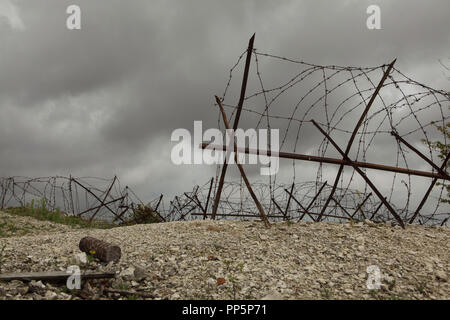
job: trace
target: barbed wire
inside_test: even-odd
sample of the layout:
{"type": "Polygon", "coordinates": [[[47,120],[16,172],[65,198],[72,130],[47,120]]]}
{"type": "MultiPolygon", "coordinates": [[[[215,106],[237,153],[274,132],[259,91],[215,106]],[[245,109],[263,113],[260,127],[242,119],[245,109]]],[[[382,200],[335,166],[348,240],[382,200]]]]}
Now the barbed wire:
{"type": "MultiPolygon", "coordinates": [[[[280,152],[295,154],[302,153],[328,159],[337,153],[334,144],[342,146],[354,133],[354,143],[345,164],[344,174],[334,176],[333,164],[320,161],[314,164],[292,159],[290,165],[280,165],[280,173],[252,182],[252,188],[271,221],[287,220],[292,221],[339,221],[368,219],[381,222],[390,221],[397,223],[386,203],[396,212],[401,221],[445,225],[450,217],[449,206],[441,201],[446,195],[445,184],[437,185],[439,179],[448,180],[445,163],[439,157],[439,152],[426,142],[439,141],[448,146],[448,137],[436,127],[445,126],[449,118],[450,94],[442,90],[437,90],[408,77],[391,65],[386,64],[370,67],[319,65],[262,52],[254,49],[252,53],[253,73],[250,77],[250,91],[243,101],[241,126],[255,129],[278,129],[280,133],[280,152]],[[374,175],[363,181],[360,175],[372,173],[373,167],[360,165],[369,162],[376,163],[383,162],[389,167],[381,170],[390,171],[387,175],[374,175]],[[370,111],[355,132],[354,125],[376,92],[376,97],[370,111]],[[382,191],[384,199],[371,194],[370,180],[373,180],[382,191]],[[383,84],[377,84],[387,70],[391,70],[383,84]],[[315,129],[316,125],[323,130],[324,135],[315,129]],[[331,176],[335,183],[327,183],[331,176]],[[430,171],[417,171],[425,167],[430,171]],[[392,167],[403,169],[393,171],[392,167]]],[[[67,213],[90,218],[106,218],[120,223],[132,215],[136,207],[148,205],[165,221],[178,221],[210,217],[217,191],[220,168],[218,164],[215,177],[167,201],[163,201],[163,195],[144,204],[131,188],[121,186],[117,177],[110,179],[87,177],[78,178],[57,176],[36,178],[18,177],[0,178],[0,208],[16,205],[26,206],[32,201],[43,199],[46,207],[52,210],[59,208],[67,213]]],[[[256,219],[261,218],[241,179],[225,181],[218,207],[218,218],[235,219],[256,219]]],[[[236,91],[238,87],[234,78],[243,61],[244,51],[230,69],[226,86],[220,99],[230,121],[236,116],[236,91]]],[[[224,129],[221,115],[216,105],[218,115],[218,128],[224,129]]],[[[268,149],[272,150],[271,140],[268,138],[268,149]]]]}
{"type": "MultiPolygon", "coordinates": [[[[386,64],[372,67],[365,67],[312,64],[301,60],[278,56],[253,49],[252,55],[253,73],[249,75],[249,81],[254,80],[252,90],[246,95],[241,115],[241,123],[248,128],[280,129],[280,151],[295,153],[307,149],[311,155],[312,146],[305,147],[305,141],[313,135],[321,137],[319,132],[313,132],[312,120],[319,124],[329,136],[334,135],[340,143],[348,139],[348,135],[353,133],[351,124],[362,112],[376,91],[378,82],[390,65],[386,64]],[[281,68],[285,79],[287,68],[291,74],[281,84],[269,86],[270,78],[280,79],[280,75],[274,75],[280,62],[291,66],[281,68]],[[269,81],[264,80],[262,62],[270,74],[269,81]]],[[[408,169],[423,166],[417,153],[413,152],[395,137],[390,137],[393,133],[414,145],[434,163],[439,166],[439,152],[426,142],[440,141],[445,145],[449,144],[447,136],[438,130],[437,126],[445,127],[450,115],[449,111],[450,97],[448,92],[436,89],[412,79],[394,67],[380,88],[373,106],[356,133],[356,138],[351,154],[351,160],[365,162],[379,154],[384,154],[390,157],[376,157],[394,166],[408,169]]],[[[405,221],[409,219],[416,213],[417,201],[424,193],[422,180],[419,187],[415,185],[418,178],[411,174],[406,175],[395,172],[391,176],[390,188],[385,196],[391,205],[405,221]]],[[[446,195],[445,184],[434,187],[427,206],[428,213],[419,213],[420,223],[446,221],[450,214],[448,206],[441,201],[446,195]]],[[[341,196],[336,195],[337,199],[345,200],[357,190],[363,190],[363,194],[367,194],[370,190],[367,183],[356,183],[358,174],[354,168],[350,168],[348,177],[341,176],[339,183],[341,196]]],[[[233,78],[242,61],[243,53],[235,65],[231,68],[225,90],[221,98],[222,104],[228,112],[228,118],[231,122],[237,111],[236,94],[232,92],[233,78]]],[[[323,157],[335,151],[328,138],[323,136],[312,154],[323,157]]],[[[273,199],[272,202],[284,202],[275,195],[278,188],[276,176],[270,178],[266,183],[271,191],[260,199],[273,199]]],[[[315,185],[307,183],[315,193],[324,182],[324,165],[320,162],[317,166],[315,185]]],[[[241,189],[242,185],[229,182],[224,189],[222,210],[234,208],[226,194],[227,187],[241,189]]],[[[303,162],[292,160],[292,183],[298,186],[297,173],[303,162]]],[[[220,112],[218,112],[218,127],[223,130],[220,112]]],[[[269,213],[273,212],[272,206],[265,208],[269,213]]],[[[359,203],[353,202],[353,208],[357,207],[359,203]]],[[[258,188],[258,184],[252,184],[253,188],[258,188]]],[[[437,172],[433,166],[430,172],[437,172]]],[[[247,196],[242,202],[249,201],[247,196]]],[[[369,170],[363,168],[364,174],[369,170]]]]}

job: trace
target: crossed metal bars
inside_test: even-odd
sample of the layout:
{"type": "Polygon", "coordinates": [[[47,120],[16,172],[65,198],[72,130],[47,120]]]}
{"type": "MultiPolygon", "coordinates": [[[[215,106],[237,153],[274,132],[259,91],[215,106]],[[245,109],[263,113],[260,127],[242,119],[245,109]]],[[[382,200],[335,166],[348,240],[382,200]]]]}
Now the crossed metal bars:
{"type": "MultiPolygon", "coordinates": [[[[400,226],[405,229],[405,223],[395,210],[370,179],[361,169],[362,167],[434,178],[432,182],[416,211],[408,223],[413,223],[426,201],[433,187],[439,179],[450,180],[449,176],[444,170],[449,157],[448,154],[440,168],[396,133],[392,132],[396,139],[417,154],[435,169],[437,173],[421,171],[353,161],[348,156],[357,133],[385,82],[391,72],[396,61],[396,58],[388,66],[359,119],[353,131],[344,152],[322,127],[316,121],[312,120],[313,125],[317,128],[342,156],[343,160],[303,155],[267,151],[253,150],[246,148],[238,148],[233,136],[232,142],[234,146],[220,146],[201,143],[200,148],[227,151],[227,157],[233,150],[236,158],[239,151],[248,154],[261,154],[301,160],[314,161],[322,163],[332,163],[339,164],[339,169],[332,188],[322,208],[319,213],[313,213],[309,211],[322,190],[326,183],[321,188],[309,205],[305,208],[292,194],[294,183],[290,191],[284,189],[289,195],[286,207],[284,211],[272,196],[272,202],[282,215],[283,219],[287,219],[287,215],[291,199],[297,203],[302,213],[300,220],[307,214],[313,220],[319,222],[326,216],[330,217],[334,216],[326,213],[331,200],[346,213],[348,219],[353,219],[356,213],[360,212],[363,218],[367,218],[361,208],[371,195],[370,194],[359,204],[354,213],[350,214],[334,197],[344,166],[350,166],[362,177],[379,199],[381,203],[369,219],[372,219],[381,207],[385,206],[400,226]],[[315,220],[312,215],[318,215],[315,220]]],[[[249,42],[239,102],[236,108],[236,114],[233,129],[233,133],[237,128],[240,118],[247,85],[248,75],[255,34],[249,42]]],[[[256,205],[262,219],[268,228],[270,226],[265,212],[255,194],[241,165],[236,161],[240,173],[252,198],[256,205]]],[[[215,220],[223,188],[227,167],[228,156],[222,167],[219,183],[216,193],[211,218],[215,220]]],[[[220,99],[216,95],[216,102],[220,109],[226,130],[230,128],[220,99]]]]}
{"type": "Polygon", "coordinates": [[[16,177],[0,178],[0,209],[4,209],[10,206],[25,206],[29,205],[33,202],[42,202],[37,205],[44,206],[51,211],[55,211],[58,209],[65,213],[76,216],[85,218],[91,222],[98,217],[101,211],[106,212],[116,221],[124,222],[125,218],[135,209],[133,207],[135,203],[142,203],[127,186],[122,190],[116,175],[110,181],[106,190],[102,190],[99,186],[109,181],[104,179],[90,177],[86,178],[81,178],[56,176],[54,177],[42,177],[38,178],[16,177]],[[87,181],[92,179],[94,180],[94,186],[87,181]]]}

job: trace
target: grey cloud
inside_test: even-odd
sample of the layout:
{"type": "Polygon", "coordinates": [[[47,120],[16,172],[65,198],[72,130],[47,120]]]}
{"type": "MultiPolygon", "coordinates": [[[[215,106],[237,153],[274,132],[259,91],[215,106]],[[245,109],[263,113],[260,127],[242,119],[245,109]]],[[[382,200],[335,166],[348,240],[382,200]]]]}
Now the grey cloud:
{"type": "MultiPolygon", "coordinates": [[[[370,31],[365,28],[366,7],[374,1],[129,1],[75,1],[82,7],[82,31],[70,31],[65,28],[65,8],[74,1],[23,1],[14,1],[25,29],[15,30],[5,23],[0,23],[0,149],[0,173],[5,176],[16,174],[37,175],[63,173],[111,176],[115,174],[124,177],[125,183],[133,183],[143,199],[162,192],[179,193],[190,189],[194,183],[202,183],[215,173],[215,167],[200,166],[187,170],[185,166],[175,167],[170,161],[170,133],[177,128],[192,129],[194,120],[204,120],[204,128],[217,126],[218,112],[213,106],[213,94],[221,95],[227,82],[229,69],[245,49],[249,37],[256,31],[256,48],[262,51],[300,59],[317,64],[378,65],[398,58],[397,67],[420,81],[439,87],[449,86],[436,59],[448,57],[450,46],[448,1],[410,1],[380,2],[383,30],[370,31]]],[[[278,69],[278,64],[262,64],[267,86],[279,84],[296,70],[278,69]]],[[[321,141],[313,127],[305,129],[304,152],[311,150],[311,146],[321,141]]],[[[250,176],[256,180],[258,169],[248,167],[250,176]]],[[[242,126],[251,126],[249,118],[242,120],[242,126]]],[[[374,160],[383,160],[386,155],[380,152],[374,160]]],[[[238,99],[236,87],[230,94],[238,99]]],[[[283,165],[289,168],[290,162],[283,161],[283,165]]],[[[388,143],[388,137],[379,144],[388,143]]]]}

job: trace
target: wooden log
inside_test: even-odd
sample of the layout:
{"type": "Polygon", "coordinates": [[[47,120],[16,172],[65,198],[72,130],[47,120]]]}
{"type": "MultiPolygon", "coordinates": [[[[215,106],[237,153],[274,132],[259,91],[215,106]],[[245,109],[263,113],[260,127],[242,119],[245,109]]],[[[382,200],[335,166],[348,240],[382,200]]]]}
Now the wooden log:
{"type": "MultiPolygon", "coordinates": [[[[34,272],[12,273],[6,273],[0,274],[0,281],[10,281],[14,280],[27,281],[37,280],[48,281],[57,281],[66,280],[71,274],[64,271],[52,271],[50,272],[34,272]]],[[[89,279],[112,278],[115,276],[115,272],[104,272],[89,270],[81,271],[81,279],[89,279]]]]}
{"type": "Polygon", "coordinates": [[[117,262],[121,256],[121,251],[120,247],[103,241],[92,237],[85,237],[80,240],[79,247],[80,250],[88,254],[93,254],[94,257],[104,262],[108,262],[113,261],[117,262]]]}

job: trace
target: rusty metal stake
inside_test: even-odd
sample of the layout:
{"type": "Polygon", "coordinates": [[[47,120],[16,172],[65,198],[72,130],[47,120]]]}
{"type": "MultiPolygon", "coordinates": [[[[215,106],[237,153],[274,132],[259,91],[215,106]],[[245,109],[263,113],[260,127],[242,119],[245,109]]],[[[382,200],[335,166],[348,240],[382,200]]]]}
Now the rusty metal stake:
{"type": "Polygon", "coordinates": [[[358,173],[366,182],[377,195],[384,204],[388,209],[403,229],[404,228],[405,228],[404,222],[402,220],[391,206],[382,195],[371,181],[361,169],[352,162],[349,158],[340,148],[328,134],[313,120],[311,120],[312,122],[332,144],[335,148],[343,157],[345,159],[351,163],[353,167],[358,173]]]}
{"type": "MultiPolygon", "coordinates": [[[[233,127],[234,133],[238,125],[243,104],[245,97],[245,95],[247,84],[249,70],[253,48],[255,34],[253,34],[249,41],[247,52],[246,60],[243,78],[241,88],[241,92],[233,127]]],[[[213,207],[212,216],[211,218],[214,220],[218,207],[223,187],[228,164],[225,160],[222,169],[218,187],[215,198],[213,207]]]]}
{"type": "MultiPolygon", "coordinates": [[[[346,148],[345,152],[342,153],[345,159],[348,155],[352,145],[357,132],[368,112],[379,92],[384,82],[388,76],[391,71],[396,60],[396,58],[389,66],[378,85],[375,91],[366,107],[359,120],[351,136],[346,148]]],[[[336,190],[340,178],[343,171],[343,165],[340,165],[337,176],[336,176],[334,184],[330,194],[323,207],[317,219],[319,222],[336,190]]]]}
{"type": "Polygon", "coordinates": [[[395,136],[396,139],[404,144],[418,155],[435,169],[443,176],[448,180],[450,180],[450,176],[443,170],[446,167],[442,168],[439,167],[435,164],[427,157],[414,147],[405,140],[395,132],[391,130],[391,135],[395,136]]]}
{"type": "MultiPolygon", "coordinates": [[[[434,178],[425,195],[424,196],[412,218],[411,218],[409,222],[411,225],[419,214],[420,211],[428,198],[428,197],[432,190],[438,179],[436,178],[434,178]]],[[[442,170],[446,168],[447,163],[450,157],[450,152],[449,152],[446,157],[446,158],[441,166],[441,168],[442,170]]]]}
{"type": "MultiPolygon", "coordinates": [[[[257,207],[262,219],[264,223],[267,228],[270,228],[270,223],[268,220],[263,208],[261,204],[254,193],[249,181],[243,168],[241,164],[239,163],[238,158],[237,147],[235,138],[233,137],[234,150],[235,160],[237,166],[243,179],[248,190],[251,196],[257,207]]],[[[229,125],[227,117],[221,102],[219,98],[215,96],[217,102],[221,111],[224,123],[227,130],[229,129],[229,125]]]]}

